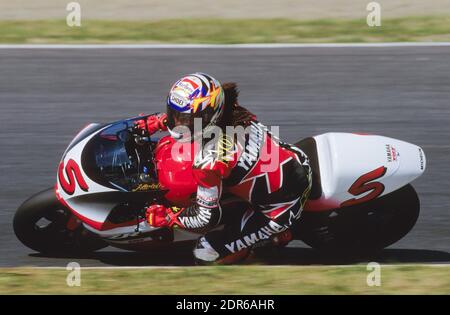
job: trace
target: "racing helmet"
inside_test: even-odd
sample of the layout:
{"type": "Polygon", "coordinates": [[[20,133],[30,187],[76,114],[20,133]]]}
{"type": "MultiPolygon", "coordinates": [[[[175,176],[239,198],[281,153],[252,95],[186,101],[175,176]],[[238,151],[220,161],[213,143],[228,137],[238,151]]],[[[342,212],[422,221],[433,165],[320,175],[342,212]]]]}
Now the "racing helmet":
{"type": "Polygon", "coordinates": [[[224,104],[224,94],[223,89],[219,81],[205,73],[194,73],[183,77],[176,82],[170,90],[167,99],[167,127],[173,138],[179,141],[190,141],[198,139],[201,135],[216,126],[220,120],[223,112],[224,104]]]}

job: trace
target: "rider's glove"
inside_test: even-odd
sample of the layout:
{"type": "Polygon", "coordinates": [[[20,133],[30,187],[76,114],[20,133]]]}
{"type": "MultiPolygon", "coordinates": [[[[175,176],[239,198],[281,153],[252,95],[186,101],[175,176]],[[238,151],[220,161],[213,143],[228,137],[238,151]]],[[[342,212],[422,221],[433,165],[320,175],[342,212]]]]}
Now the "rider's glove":
{"type": "Polygon", "coordinates": [[[146,210],[146,219],[149,224],[154,227],[168,227],[179,226],[183,226],[178,219],[178,215],[180,214],[182,209],[175,207],[166,208],[165,206],[161,205],[150,205],[146,210]]]}
{"type": "Polygon", "coordinates": [[[145,130],[151,135],[158,131],[166,131],[167,129],[167,114],[163,113],[158,114],[149,116],[145,119],[137,120],[135,123],[137,128],[145,130]]]}

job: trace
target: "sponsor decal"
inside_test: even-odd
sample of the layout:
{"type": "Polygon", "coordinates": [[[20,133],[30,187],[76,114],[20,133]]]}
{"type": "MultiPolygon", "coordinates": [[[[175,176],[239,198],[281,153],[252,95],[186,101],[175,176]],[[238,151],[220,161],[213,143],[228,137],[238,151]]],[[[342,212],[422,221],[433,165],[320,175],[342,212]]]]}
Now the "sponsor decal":
{"type": "Polygon", "coordinates": [[[218,161],[226,163],[232,160],[233,160],[233,155],[236,151],[233,151],[234,145],[234,143],[231,137],[225,134],[221,137],[220,138],[217,144],[217,159],[218,161]]]}
{"type": "Polygon", "coordinates": [[[202,228],[208,224],[211,218],[211,209],[203,207],[199,207],[199,211],[198,215],[194,216],[179,217],[179,219],[182,224],[185,228],[192,229],[202,228]]]}
{"type": "Polygon", "coordinates": [[[186,77],[180,81],[178,85],[183,88],[187,90],[188,90],[188,92],[192,93],[197,89],[199,88],[199,85],[194,81],[186,77]]]}
{"type": "Polygon", "coordinates": [[[386,150],[387,160],[388,162],[392,162],[397,161],[397,159],[399,155],[397,151],[392,145],[388,144],[385,145],[386,150]]]}
{"type": "Polygon", "coordinates": [[[178,107],[183,107],[185,106],[187,102],[177,95],[175,94],[171,94],[170,99],[170,101],[176,105],[180,106],[178,107]]]}
{"type": "Polygon", "coordinates": [[[269,221],[267,225],[261,228],[257,231],[244,236],[241,238],[231,242],[225,245],[226,249],[233,253],[238,252],[249,247],[254,245],[259,242],[264,240],[268,240],[272,235],[280,233],[286,230],[287,227],[280,225],[273,221],[269,221]]]}
{"type": "Polygon", "coordinates": [[[419,150],[419,156],[420,166],[420,170],[422,170],[423,171],[425,166],[424,157],[423,151],[420,147],[418,150],[419,150]]]}
{"type": "Polygon", "coordinates": [[[195,156],[194,165],[195,168],[204,168],[208,165],[212,166],[217,162],[222,163],[226,165],[230,162],[234,160],[234,156],[237,151],[236,144],[235,146],[234,142],[231,137],[225,134],[221,134],[220,138],[217,140],[217,144],[210,142],[215,146],[209,149],[205,148],[205,154],[201,151],[195,156]]]}
{"type": "Polygon", "coordinates": [[[244,151],[241,156],[238,162],[238,166],[242,168],[246,171],[249,171],[256,163],[259,157],[260,152],[263,144],[265,134],[263,129],[256,124],[252,124],[250,130],[248,143],[246,145],[244,151]]]}
{"type": "Polygon", "coordinates": [[[110,241],[116,243],[137,244],[146,242],[151,241],[161,241],[161,239],[157,237],[149,236],[148,234],[150,233],[133,232],[132,233],[128,233],[115,235],[114,236],[106,237],[104,238],[110,241]]]}
{"type": "MultiPolygon", "coordinates": [[[[129,233],[124,233],[111,236],[110,236],[105,239],[112,240],[119,240],[129,238],[136,237],[141,235],[141,232],[138,231],[137,233],[135,230],[135,226],[131,226],[133,227],[128,227],[134,231],[129,233]]],[[[140,240],[133,240],[135,242],[140,240]]]]}
{"type": "Polygon", "coordinates": [[[71,158],[67,163],[64,168],[64,162],[60,163],[58,171],[58,179],[61,187],[68,195],[72,195],[75,192],[76,186],[77,183],[79,187],[83,191],[87,192],[89,188],[81,172],[79,165],[71,158]],[[67,177],[67,181],[64,175],[64,171],[67,177]]]}
{"type": "Polygon", "coordinates": [[[198,205],[209,208],[213,208],[218,206],[219,192],[219,190],[217,186],[208,188],[202,186],[198,186],[197,192],[197,196],[196,200],[198,205]]]}
{"type": "Polygon", "coordinates": [[[158,190],[162,187],[161,186],[159,183],[142,183],[133,189],[131,190],[134,192],[141,191],[158,190]]]}

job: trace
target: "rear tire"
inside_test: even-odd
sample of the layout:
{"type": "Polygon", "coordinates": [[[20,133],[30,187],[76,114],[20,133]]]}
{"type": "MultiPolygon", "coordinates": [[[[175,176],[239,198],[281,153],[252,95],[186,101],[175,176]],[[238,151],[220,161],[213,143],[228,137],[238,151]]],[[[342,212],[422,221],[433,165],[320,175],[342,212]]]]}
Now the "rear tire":
{"type": "Polygon", "coordinates": [[[53,188],[50,188],[34,195],[23,203],[17,210],[14,217],[13,224],[14,231],[18,239],[26,246],[36,251],[47,254],[60,255],[88,253],[108,246],[108,244],[95,235],[84,228],[81,224],[73,230],[67,229],[67,223],[73,214],[58,201],[53,188]]]}
{"type": "Polygon", "coordinates": [[[356,256],[374,253],[402,239],[414,226],[418,218],[420,210],[420,203],[416,192],[411,185],[406,185],[400,189],[368,203],[324,212],[303,212],[301,219],[294,229],[295,238],[299,239],[314,248],[327,253],[356,256]]]}

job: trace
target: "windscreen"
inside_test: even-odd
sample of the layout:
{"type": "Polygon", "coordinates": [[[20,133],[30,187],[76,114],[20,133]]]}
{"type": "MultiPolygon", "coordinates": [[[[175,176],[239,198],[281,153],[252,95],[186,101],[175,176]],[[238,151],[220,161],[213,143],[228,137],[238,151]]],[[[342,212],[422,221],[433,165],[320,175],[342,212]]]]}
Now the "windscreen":
{"type": "Polygon", "coordinates": [[[130,121],[124,121],[113,124],[91,139],[84,149],[83,154],[84,169],[89,177],[100,184],[111,188],[126,191],[146,190],[145,186],[156,182],[156,175],[152,155],[152,148],[150,144],[137,145],[129,129],[130,121]]]}

